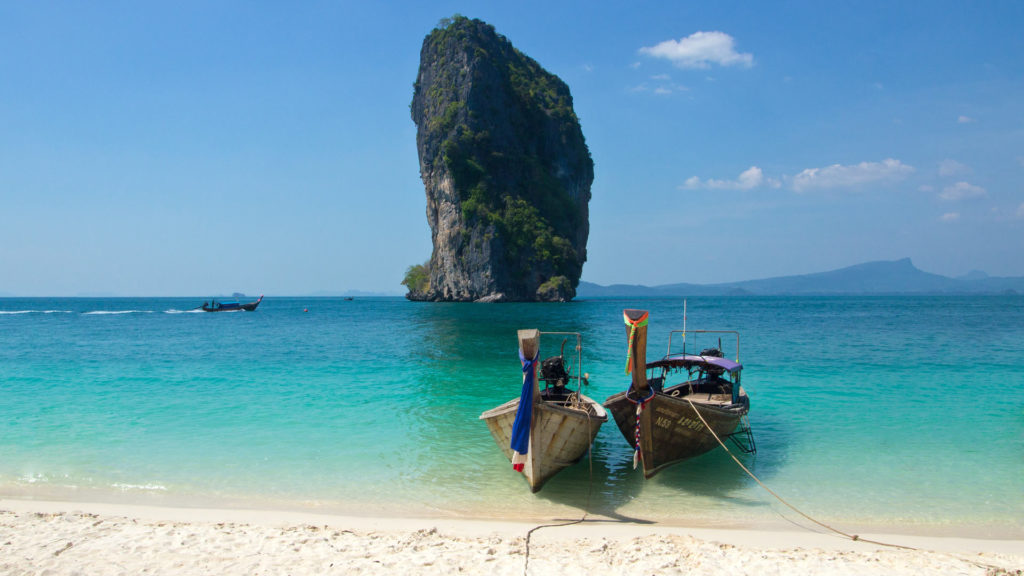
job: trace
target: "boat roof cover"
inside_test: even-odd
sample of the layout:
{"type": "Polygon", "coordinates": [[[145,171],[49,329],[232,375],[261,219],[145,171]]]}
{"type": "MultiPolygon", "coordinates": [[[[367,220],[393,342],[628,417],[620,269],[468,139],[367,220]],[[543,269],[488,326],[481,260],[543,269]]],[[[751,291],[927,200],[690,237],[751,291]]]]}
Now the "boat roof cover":
{"type": "Polygon", "coordinates": [[[713,366],[724,370],[730,373],[734,373],[742,370],[742,365],[734,361],[727,358],[712,356],[706,356],[687,354],[675,354],[647,364],[647,368],[666,367],[672,368],[681,367],[689,368],[697,366],[713,366]]]}

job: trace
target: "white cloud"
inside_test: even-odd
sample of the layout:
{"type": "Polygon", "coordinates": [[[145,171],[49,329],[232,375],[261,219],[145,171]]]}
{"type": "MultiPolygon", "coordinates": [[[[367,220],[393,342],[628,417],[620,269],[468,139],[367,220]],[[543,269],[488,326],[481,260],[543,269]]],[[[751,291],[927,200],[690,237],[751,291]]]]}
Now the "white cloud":
{"type": "Polygon", "coordinates": [[[962,115],[958,117],[957,122],[961,124],[971,123],[974,122],[974,118],[963,115],[962,115]]]}
{"type": "Polygon", "coordinates": [[[843,165],[835,164],[827,167],[806,169],[793,177],[792,187],[795,191],[800,192],[815,189],[842,188],[853,187],[873,182],[897,180],[914,171],[913,167],[902,163],[898,160],[889,158],[880,162],[864,162],[854,165],[843,165]]]}
{"type": "Polygon", "coordinates": [[[741,173],[736,180],[726,180],[708,179],[704,181],[695,176],[687,179],[682,187],[688,189],[697,189],[702,188],[706,189],[729,190],[748,190],[764,186],[778,188],[780,185],[779,181],[774,179],[765,177],[762,170],[756,166],[752,166],[741,173]]]}
{"type": "Polygon", "coordinates": [[[918,190],[922,192],[930,192],[934,191],[934,187],[930,185],[923,185],[919,186],[918,190]]]}
{"type": "Polygon", "coordinates": [[[641,48],[640,53],[648,56],[670,60],[678,67],[706,69],[715,64],[722,66],[738,65],[748,67],[753,65],[753,54],[736,52],[734,45],[735,41],[730,35],[717,31],[706,32],[699,31],[687,37],[676,40],[666,40],[654,46],[641,48]]]}
{"type": "Polygon", "coordinates": [[[987,194],[984,188],[961,181],[952,185],[945,187],[939,196],[943,200],[954,201],[984,196],[987,194]]]}
{"type": "Polygon", "coordinates": [[[971,169],[967,166],[955,160],[950,159],[946,159],[939,163],[939,175],[943,177],[947,177],[966,174],[971,172],[971,169]]]}
{"type": "Polygon", "coordinates": [[[1021,203],[1018,207],[1016,211],[1016,217],[1019,218],[1024,219],[1024,203],[1021,203]]]}
{"type": "Polygon", "coordinates": [[[663,81],[667,81],[671,80],[671,77],[667,74],[659,74],[657,75],[651,76],[651,79],[654,80],[663,81]]]}
{"type": "Polygon", "coordinates": [[[664,82],[657,85],[653,90],[654,93],[660,95],[667,95],[679,92],[685,92],[689,90],[687,86],[670,82],[664,82]]]}
{"type": "Polygon", "coordinates": [[[959,220],[961,214],[957,212],[944,213],[940,218],[940,221],[945,222],[953,222],[959,220]]]}

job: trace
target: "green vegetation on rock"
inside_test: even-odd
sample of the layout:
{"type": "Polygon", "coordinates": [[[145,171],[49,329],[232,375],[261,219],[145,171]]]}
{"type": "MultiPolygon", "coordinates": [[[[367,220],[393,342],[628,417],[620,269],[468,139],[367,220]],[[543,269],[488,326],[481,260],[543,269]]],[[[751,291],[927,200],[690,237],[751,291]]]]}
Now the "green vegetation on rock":
{"type": "Polygon", "coordinates": [[[411,294],[425,294],[429,288],[429,261],[423,264],[412,265],[407,268],[404,279],[400,284],[407,287],[411,294]]]}

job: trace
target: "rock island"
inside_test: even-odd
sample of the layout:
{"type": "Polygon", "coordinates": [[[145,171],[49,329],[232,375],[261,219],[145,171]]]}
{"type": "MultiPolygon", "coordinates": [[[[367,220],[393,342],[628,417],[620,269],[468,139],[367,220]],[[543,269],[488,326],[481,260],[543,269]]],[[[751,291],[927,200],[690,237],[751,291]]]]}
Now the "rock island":
{"type": "Polygon", "coordinates": [[[417,145],[421,176],[425,188],[433,248],[429,261],[409,267],[404,281],[409,299],[435,301],[568,301],[574,297],[587,254],[588,208],[594,167],[566,84],[516,48],[490,25],[479,20],[457,16],[443,21],[424,39],[410,113],[417,127],[417,145]]]}

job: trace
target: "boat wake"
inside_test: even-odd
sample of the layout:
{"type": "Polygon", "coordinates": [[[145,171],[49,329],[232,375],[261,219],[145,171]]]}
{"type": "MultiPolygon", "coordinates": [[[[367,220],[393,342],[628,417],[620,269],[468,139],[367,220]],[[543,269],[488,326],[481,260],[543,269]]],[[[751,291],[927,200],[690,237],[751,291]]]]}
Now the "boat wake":
{"type": "Polygon", "coordinates": [[[15,310],[13,311],[0,311],[0,315],[10,315],[33,314],[49,314],[72,313],[72,311],[68,310],[15,310]]]}
{"type": "Polygon", "coordinates": [[[192,309],[184,310],[172,309],[166,310],[162,313],[169,314],[200,314],[204,312],[201,308],[192,309]]]}
{"type": "Polygon", "coordinates": [[[84,315],[114,315],[131,314],[137,313],[148,314],[154,312],[150,310],[99,310],[97,311],[89,311],[81,313],[84,315]]]}

